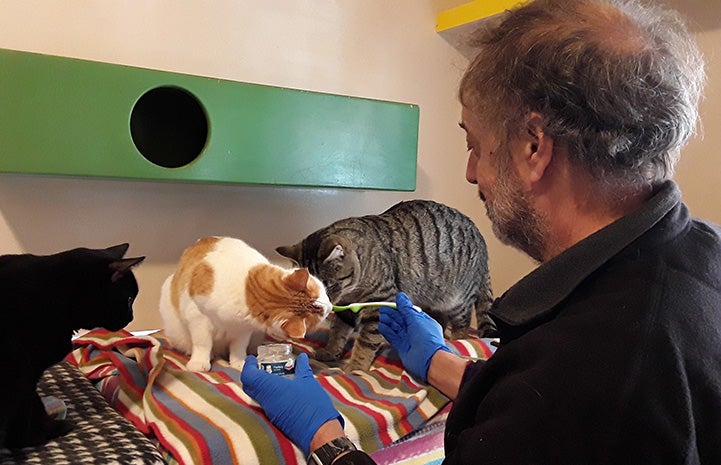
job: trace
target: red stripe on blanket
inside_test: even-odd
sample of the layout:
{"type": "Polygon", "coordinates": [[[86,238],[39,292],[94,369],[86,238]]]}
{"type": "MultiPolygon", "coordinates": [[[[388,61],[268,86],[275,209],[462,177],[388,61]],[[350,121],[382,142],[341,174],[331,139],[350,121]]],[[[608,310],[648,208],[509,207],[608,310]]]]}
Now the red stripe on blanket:
{"type": "MultiPolygon", "coordinates": [[[[358,401],[369,405],[384,406],[394,419],[396,419],[401,422],[397,424],[396,429],[402,432],[401,436],[413,430],[413,426],[407,420],[408,411],[397,399],[389,400],[385,400],[378,398],[369,396],[364,393],[358,384],[350,382],[348,378],[342,378],[337,381],[345,384],[349,392],[356,394],[355,397],[358,401]]],[[[378,412],[372,411],[377,415],[378,412]]]]}
{"type": "MultiPolygon", "coordinates": [[[[171,409],[159,402],[149,402],[148,407],[155,412],[157,417],[161,416],[165,419],[164,424],[176,437],[187,439],[180,443],[186,445],[185,449],[190,456],[190,460],[186,462],[182,459],[186,454],[182,453],[172,442],[164,442],[164,446],[171,452],[173,456],[180,463],[189,465],[198,464],[213,463],[210,459],[210,449],[201,434],[200,434],[185,421],[174,413],[171,409]],[[192,444],[196,447],[187,447],[188,444],[192,444]]],[[[157,437],[165,437],[165,432],[155,423],[151,423],[151,427],[157,437]]],[[[158,386],[172,397],[174,397],[158,384],[158,386]]]]}
{"type": "MultiPolygon", "coordinates": [[[[388,444],[393,441],[388,432],[388,424],[385,418],[380,414],[354,399],[354,400],[349,399],[344,396],[342,391],[335,388],[331,383],[326,380],[327,376],[318,377],[318,380],[325,389],[337,399],[344,403],[357,409],[373,419],[378,426],[378,431],[380,435],[381,443],[388,444]]],[[[351,392],[357,392],[357,386],[351,383],[347,382],[347,379],[339,378],[335,380],[340,384],[346,386],[346,389],[351,392]]]]}
{"type": "MultiPolygon", "coordinates": [[[[280,447],[283,458],[283,463],[293,463],[296,461],[295,456],[295,450],[292,444],[282,432],[273,425],[271,425],[275,437],[280,447]]],[[[218,390],[235,401],[248,407],[254,410],[260,415],[265,416],[265,412],[259,407],[255,407],[248,404],[228,386],[222,384],[218,386],[218,390]]],[[[233,380],[229,376],[224,374],[223,376],[232,382],[233,380]]]]}

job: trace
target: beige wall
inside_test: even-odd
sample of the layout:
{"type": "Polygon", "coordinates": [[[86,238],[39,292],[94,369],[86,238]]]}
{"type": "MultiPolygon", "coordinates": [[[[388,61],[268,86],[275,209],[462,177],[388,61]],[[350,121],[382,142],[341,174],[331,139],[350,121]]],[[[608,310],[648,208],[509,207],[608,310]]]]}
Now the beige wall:
{"type": "Polygon", "coordinates": [[[707,84],[704,100],[701,104],[702,127],[698,136],[689,143],[677,168],[676,178],[683,188],[685,201],[695,215],[721,223],[721,159],[718,147],[721,147],[721,0],[672,0],[671,4],[691,18],[690,23],[696,33],[696,38],[706,57],[707,67],[707,84]]]}
{"type": "MultiPolygon", "coordinates": [[[[141,288],[132,329],[159,327],[160,321],[156,307],[161,284],[185,246],[204,234],[242,237],[274,261],[284,264],[274,253],[275,246],[295,242],[312,231],[342,217],[379,212],[401,199],[428,198],[452,205],[475,219],[489,244],[493,285],[498,295],[534,267],[525,256],[496,242],[474,189],[464,181],[465,141],[457,124],[460,113],[454,90],[466,60],[433,31],[437,11],[461,3],[453,0],[364,0],[360,1],[312,0],[277,2],[245,0],[114,2],[4,0],[0,5],[0,48],[37,52],[249,82],[418,104],[421,108],[417,191],[408,193],[337,189],[318,189],[190,184],[8,175],[0,175],[0,253],[28,252],[44,254],[79,246],[101,247],[130,241],[130,253],[149,257],[136,271],[141,288]]],[[[718,162],[714,157],[719,135],[721,99],[718,85],[710,87],[703,109],[706,131],[705,139],[692,142],[677,175],[692,211],[721,223],[718,162]]],[[[709,0],[698,8],[698,37],[709,58],[709,81],[721,83],[721,18],[718,0],[709,0]]]]}

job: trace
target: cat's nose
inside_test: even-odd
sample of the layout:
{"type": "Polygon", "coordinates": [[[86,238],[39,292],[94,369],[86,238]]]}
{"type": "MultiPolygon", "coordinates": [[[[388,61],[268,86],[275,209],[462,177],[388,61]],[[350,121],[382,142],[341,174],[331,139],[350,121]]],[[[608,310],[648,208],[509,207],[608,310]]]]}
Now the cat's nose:
{"type": "Polygon", "coordinates": [[[322,301],[324,302],[320,302],[323,313],[324,318],[328,316],[332,311],[332,307],[333,307],[330,301],[322,301]]]}

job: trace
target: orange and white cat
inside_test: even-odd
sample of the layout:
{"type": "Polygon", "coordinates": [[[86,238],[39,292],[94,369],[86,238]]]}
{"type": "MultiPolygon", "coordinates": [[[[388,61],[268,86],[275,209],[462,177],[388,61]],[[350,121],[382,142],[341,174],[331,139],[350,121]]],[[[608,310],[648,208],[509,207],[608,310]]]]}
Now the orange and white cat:
{"type": "Polygon", "coordinates": [[[304,268],[286,269],[270,263],[263,255],[240,239],[225,237],[206,237],[199,240],[184,251],[175,272],[167,278],[162,287],[159,309],[164,325],[164,332],[172,345],[190,356],[186,369],[193,371],[209,371],[213,357],[227,356],[231,366],[241,369],[247,354],[247,348],[254,333],[264,332],[278,339],[300,338],[324,320],[333,308],[322,283],[304,268]]]}

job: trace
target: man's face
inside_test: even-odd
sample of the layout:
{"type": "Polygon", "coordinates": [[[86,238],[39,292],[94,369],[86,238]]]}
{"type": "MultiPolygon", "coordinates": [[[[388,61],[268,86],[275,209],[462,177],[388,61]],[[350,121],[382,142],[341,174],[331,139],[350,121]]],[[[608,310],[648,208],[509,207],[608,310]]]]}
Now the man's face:
{"type": "Polygon", "coordinates": [[[468,182],[477,185],[479,197],[485,202],[492,201],[493,192],[496,176],[496,157],[500,143],[489,127],[468,109],[463,107],[460,126],[466,133],[466,142],[469,155],[466,170],[466,178],[468,182]]]}
{"type": "Polygon", "coordinates": [[[543,222],[532,206],[516,165],[518,158],[514,152],[514,144],[508,141],[501,142],[491,129],[464,106],[460,126],[466,131],[466,138],[469,155],[466,171],[466,181],[477,185],[479,196],[485,203],[488,217],[492,224],[494,233],[503,243],[520,249],[537,261],[541,261],[544,248],[543,222]]]}

